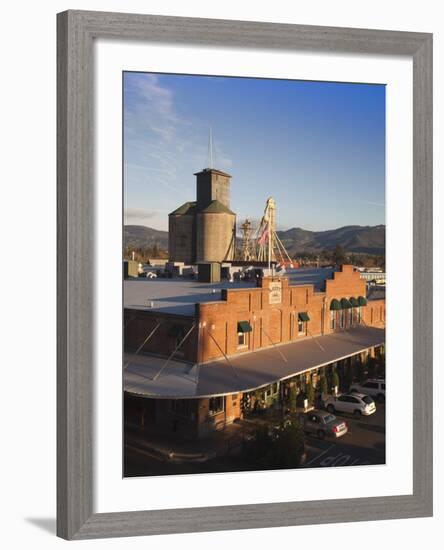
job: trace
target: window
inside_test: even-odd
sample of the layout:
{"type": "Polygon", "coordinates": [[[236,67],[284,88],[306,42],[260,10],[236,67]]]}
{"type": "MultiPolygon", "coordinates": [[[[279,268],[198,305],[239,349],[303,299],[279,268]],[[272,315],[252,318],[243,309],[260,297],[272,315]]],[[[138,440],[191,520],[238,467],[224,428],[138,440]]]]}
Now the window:
{"type": "Polygon", "coordinates": [[[213,397],[209,399],[209,415],[215,415],[219,413],[224,411],[224,398],[223,396],[221,397],[213,397]]]}
{"type": "Polygon", "coordinates": [[[278,393],[278,387],[279,389],[278,383],[273,383],[265,388],[265,389],[262,393],[262,399],[265,400],[269,398],[278,393]]]}
{"type": "Polygon", "coordinates": [[[340,396],[339,398],[338,396],[338,401],[344,402],[345,403],[359,403],[359,400],[353,397],[349,396],[340,396]]]}
{"type": "Polygon", "coordinates": [[[330,326],[331,330],[335,330],[336,328],[336,311],[332,310],[330,312],[330,326]]]}
{"type": "Polygon", "coordinates": [[[361,324],[362,314],[362,312],[361,307],[358,307],[358,323],[361,324]]]}
{"type": "Polygon", "coordinates": [[[238,333],[238,347],[244,347],[247,345],[246,338],[246,333],[238,333]]]}
{"type": "Polygon", "coordinates": [[[298,319],[298,335],[305,334],[305,323],[302,321],[298,319]]]}
{"type": "Polygon", "coordinates": [[[307,323],[310,319],[310,318],[307,312],[298,312],[296,315],[297,319],[298,329],[298,334],[301,335],[305,335],[307,331],[307,323]]]}
{"type": "Polygon", "coordinates": [[[252,327],[248,321],[241,321],[237,323],[238,344],[237,346],[238,348],[247,347],[248,343],[247,336],[248,333],[252,331],[252,327]]]}
{"type": "Polygon", "coordinates": [[[344,328],[345,319],[344,310],[340,310],[339,319],[340,328],[344,328]]]}
{"type": "Polygon", "coordinates": [[[351,308],[349,309],[348,310],[348,326],[352,326],[353,324],[353,309],[351,308]]]}

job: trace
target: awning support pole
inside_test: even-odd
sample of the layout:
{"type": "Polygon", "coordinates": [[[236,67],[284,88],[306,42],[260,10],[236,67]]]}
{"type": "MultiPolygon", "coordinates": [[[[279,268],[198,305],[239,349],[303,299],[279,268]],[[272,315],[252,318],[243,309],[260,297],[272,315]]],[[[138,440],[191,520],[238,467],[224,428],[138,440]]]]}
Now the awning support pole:
{"type": "Polygon", "coordinates": [[[174,350],[167,359],[159,371],[152,379],[154,381],[159,377],[162,372],[166,367],[172,358],[182,345],[194,329],[196,325],[193,322],[193,324],[189,330],[179,343],[174,350]]]}
{"type": "MultiPolygon", "coordinates": [[[[134,355],[137,355],[142,349],[147,342],[152,337],[159,327],[161,323],[159,322],[158,321],[156,325],[154,328],[149,334],[147,337],[137,349],[134,355]]],[[[128,366],[130,362],[128,362],[124,364],[124,370],[128,366]]]]}
{"type": "Polygon", "coordinates": [[[323,352],[325,352],[325,350],[322,346],[316,339],[308,329],[308,326],[307,328],[307,332],[309,335],[314,341],[323,352]]]}
{"type": "Polygon", "coordinates": [[[286,358],[276,345],[272,340],[271,338],[265,330],[261,327],[261,329],[270,341],[271,343],[276,349],[281,356],[284,361],[284,362],[288,363],[288,361],[286,358]]]}
{"type": "Polygon", "coordinates": [[[237,374],[236,370],[218,343],[211,333],[212,332],[206,331],[215,343],[219,350],[222,354],[227,362],[234,372],[237,377],[239,377],[238,372],[237,374]]]}

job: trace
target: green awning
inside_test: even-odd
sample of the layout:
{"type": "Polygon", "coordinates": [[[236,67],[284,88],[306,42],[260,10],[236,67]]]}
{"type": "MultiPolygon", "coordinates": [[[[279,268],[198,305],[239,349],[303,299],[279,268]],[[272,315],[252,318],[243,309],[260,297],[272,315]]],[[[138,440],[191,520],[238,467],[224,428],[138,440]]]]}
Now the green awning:
{"type": "Polygon", "coordinates": [[[299,312],[298,315],[298,320],[304,322],[310,321],[310,318],[307,312],[299,312]]]}
{"type": "Polygon", "coordinates": [[[354,298],[356,297],[351,297],[350,300],[349,300],[352,307],[358,307],[359,305],[358,299],[354,298]]]}
{"type": "Polygon", "coordinates": [[[238,333],[247,333],[252,331],[252,328],[249,322],[247,321],[239,321],[237,325],[238,333]]]}
{"type": "Polygon", "coordinates": [[[359,296],[358,301],[359,306],[365,306],[367,305],[367,301],[365,297],[361,296],[359,296]]]}
{"type": "Polygon", "coordinates": [[[342,298],[340,302],[342,310],[343,309],[348,309],[352,307],[352,306],[349,300],[345,298],[342,298]]]}
{"type": "Polygon", "coordinates": [[[337,299],[333,299],[330,304],[330,310],[340,310],[341,308],[341,306],[338,300],[337,299]]]}

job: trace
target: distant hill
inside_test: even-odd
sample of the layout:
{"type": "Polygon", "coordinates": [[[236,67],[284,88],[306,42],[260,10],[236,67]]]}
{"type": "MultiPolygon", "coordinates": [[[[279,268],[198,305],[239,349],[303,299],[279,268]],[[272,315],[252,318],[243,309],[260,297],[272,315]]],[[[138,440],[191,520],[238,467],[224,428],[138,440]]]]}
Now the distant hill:
{"type": "Polygon", "coordinates": [[[129,247],[146,248],[150,248],[155,245],[163,249],[168,249],[168,232],[154,229],[149,227],[138,225],[124,225],[124,234],[123,238],[124,242],[124,248],[129,247]]]}
{"type": "Polygon", "coordinates": [[[317,232],[309,231],[299,228],[293,228],[286,231],[278,231],[279,236],[291,256],[295,256],[307,252],[315,253],[325,249],[332,250],[338,245],[342,246],[346,252],[373,254],[385,254],[385,225],[371,226],[362,226],[354,225],[342,227],[337,229],[317,232]]]}
{"type": "MultiPolygon", "coordinates": [[[[324,250],[332,250],[339,244],[348,252],[371,254],[385,254],[385,225],[371,226],[363,226],[353,225],[325,231],[308,231],[301,228],[293,228],[286,231],[278,231],[278,235],[292,257],[306,253],[315,253],[324,250]]],[[[124,230],[124,247],[133,247],[148,248],[156,245],[163,249],[168,249],[168,232],[154,229],[149,227],[137,225],[125,225],[124,230]]]]}

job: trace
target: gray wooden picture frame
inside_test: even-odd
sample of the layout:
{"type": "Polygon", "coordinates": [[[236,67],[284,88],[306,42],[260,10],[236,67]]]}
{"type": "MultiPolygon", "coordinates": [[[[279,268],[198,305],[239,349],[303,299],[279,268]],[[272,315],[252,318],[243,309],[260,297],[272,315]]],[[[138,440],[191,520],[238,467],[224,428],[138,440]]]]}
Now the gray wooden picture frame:
{"type": "Polygon", "coordinates": [[[66,11],[57,16],[58,75],[57,168],[58,192],[58,264],[57,447],[57,534],[66,539],[75,539],[239,529],[432,516],[432,155],[432,34],[421,33],[267,23],[80,11],[66,11]],[[415,395],[413,402],[413,495],[311,501],[109,513],[94,513],[93,476],[93,281],[94,235],[93,134],[93,43],[96,38],[130,39],[158,42],[274,49],[349,52],[364,54],[402,55],[413,59],[413,213],[414,281],[412,338],[413,342],[413,384],[415,395]]]}

